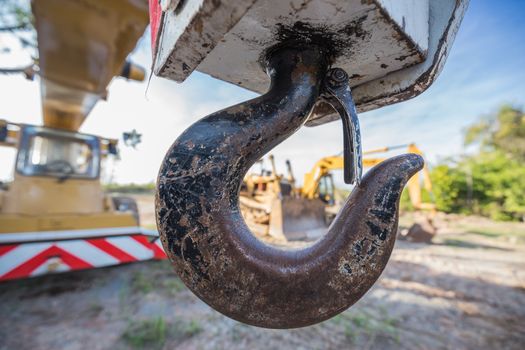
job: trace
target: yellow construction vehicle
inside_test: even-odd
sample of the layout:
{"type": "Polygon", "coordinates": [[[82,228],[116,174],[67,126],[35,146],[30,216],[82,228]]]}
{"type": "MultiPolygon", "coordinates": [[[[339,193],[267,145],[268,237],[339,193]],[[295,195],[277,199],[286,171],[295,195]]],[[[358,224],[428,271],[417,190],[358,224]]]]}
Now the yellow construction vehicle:
{"type": "Polygon", "coordinates": [[[32,125],[22,125],[0,120],[0,146],[13,147],[17,149],[17,160],[15,164],[14,179],[8,184],[4,184],[0,192],[0,234],[79,229],[138,226],[138,213],[137,206],[131,198],[119,197],[112,197],[105,195],[99,180],[103,160],[110,155],[117,155],[117,140],[64,130],[32,125]]]}
{"type": "MultiPolygon", "coordinates": [[[[271,170],[260,174],[249,174],[245,177],[241,190],[240,202],[243,214],[251,229],[259,235],[269,235],[275,238],[291,240],[295,239],[316,238],[322,234],[339,211],[341,205],[336,200],[335,186],[333,180],[332,171],[344,169],[344,158],[340,156],[331,156],[322,158],[316,162],[312,169],[304,175],[303,187],[295,187],[296,182],[290,162],[286,161],[288,173],[286,177],[277,173],[273,156],[270,156],[271,170]],[[309,230],[310,234],[300,232],[305,229],[309,230]]],[[[421,178],[415,175],[409,181],[407,186],[410,200],[414,209],[418,211],[428,211],[427,220],[431,220],[435,212],[435,203],[422,202],[421,178]]],[[[422,152],[416,145],[412,144],[386,147],[363,152],[363,168],[370,168],[387,159],[386,157],[365,157],[368,155],[387,152],[403,148],[409,153],[413,153],[423,156],[422,152]]],[[[432,187],[428,169],[426,165],[420,173],[425,190],[432,196],[432,187]]],[[[428,230],[432,236],[436,230],[428,230]]],[[[415,229],[411,227],[408,232],[415,229]]]]}
{"type": "MultiPolygon", "coordinates": [[[[435,213],[436,209],[435,203],[431,202],[422,202],[422,194],[421,183],[423,183],[423,187],[430,196],[433,202],[432,181],[431,183],[430,174],[426,162],[423,169],[419,172],[420,176],[413,176],[408,182],[407,186],[410,200],[414,209],[427,211],[435,213]]],[[[406,149],[406,153],[412,153],[420,155],[424,158],[423,152],[413,143],[406,145],[400,145],[380,148],[363,152],[365,155],[370,154],[384,153],[398,149],[406,149]]],[[[372,158],[363,158],[363,167],[372,167],[387,159],[386,157],[382,157],[372,158]]]]}
{"type": "MultiPolygon", "coordinates": [[[[296,189],[302,197],[312,199],[319,199],[326,203],[326,209],[327,221],[331,222],[341,207],[335,201],[335,188],[333,184],[331,171],[336,170],[342,170],[344,166],[344,160],[342,156],[328,156],[317,161],[312,170],[305,174],[304,178],[303,187],[296,189]]],[[[429,171],[426,164],[421,171],[419,176],[414,176],[409,180],[407,185],[409,198],[415,211],[420,212],[427,212],[424,217],[413,225],[406,231],[402,232],[402,237],[414,241],[418,241],[429,242],[436,233],[436,229],[433,225],[433,218],[436,212],[436,208],[435,203],[422,201],[422,192],[421,183],[423,183],[423,187],[432,199],[433,198],[432,187],[429,171]]],[[[370,168],[378,164],[387,159],[387,157],[365,157],[368,155],[388,152],[399,149],[406,149],[407,153],[412,153],[423,156],[423,152],[413,143],[410,144],[384,147],[363,152],[363,168],[370,168]]]]}
{"type": "Polygon", "coordinates": [[[105,266],[164,256],[159,247],[149,241],[145,234],[151,234],[139,227],[137,206],[131,198],[107,196],[100,183],[101,162],[108,156],[117,154],[117,140],[80,133],[79,129],[97,102],[107,98],[107,86],[116,75],[139,81],[144,80],[144,70],[125,60],[144,32],[148,21],[148,6],[146,1],[124,0],[107,1],[93,0],[79,1],[57,0],[40,0],[31,2],[38,42],[38,66],[42,95],[43,126],[27,125],[0,121],[0,145],[17,148],[13,180],[9,183],[2,184],[0,192],[0,281],[48,273],[105,266]]]}
{"type": "MultiPolygon", "coordinates": [[[[317,161],[312,170],[304,175],[303,187],[298,190],[302,197],[311,199],[316,198],[320,198],[325,201],[330,200],[331,192],[327,193],[326,188],[333,188],[333,182],[331,182],[331,171],[336,170],[342,170],[344,167],[344,160],[342,156],[328,156],[317,161]]],[[[390,151],[403,148],[407,150],[407,153],[413,153],[423,156],[422,152],[414,143],[406,145],[402,145],[380,148],[363,152],[363,167],[368,168],[372,167],[387,159],[386,157],[366,157],[366,155],[389,152],[390,151]]],[[[417,176],[413,176],[408,183],[408,188],[410,199],[415,210],[426,210],[435,211],[435,203],[423,203],[421,197],[421,179],[417,176]]],[[[421,173],[425,190],[432,196],[432,186],[428,168],[425,164],[421,173]]]]}
{"type": "Polygon", "coordinates": [[[247,223],[254,233],[263,237],[268,235],[279,241],[296,240],[313,240],[324,234],[327,224],[324,219],[324,203],[318,199],[308,199],[297,196],[293,176],[285,178],[277,173],[274,158],[270,154],[271,171],[262,170],[260,174],[251,173],[246,175],[241,186],[240,199],[240,207],[247,223]]]}

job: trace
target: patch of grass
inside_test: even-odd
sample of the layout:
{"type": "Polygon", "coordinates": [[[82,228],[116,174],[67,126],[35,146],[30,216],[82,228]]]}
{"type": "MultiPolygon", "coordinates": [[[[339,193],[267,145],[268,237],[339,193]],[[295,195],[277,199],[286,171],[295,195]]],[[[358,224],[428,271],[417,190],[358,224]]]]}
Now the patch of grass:
{"type": "Polygon", "coordinates": [[[183,282],[177,276],[169,262],[170,261],[151,261],[143,264],[147,265],[147,270],[142,270],[136,271],[132,274],[131,283],[131,287],[133,291],[143,294],[147,294],[156,289],[167,293],[168,295],[173,296],[184,290],[186,288],[183,282]]]}
{"type": "Polygon", "coordinates": [[[153,273],[158,274],[175,274],[172,266],[169,260],[154,260],[148,262],[148,266],[153,273]]]}
{"type": "Polygon", "coordinates": [[[166,292],[170,295],[173,296],[186,289],[185,284],[181,281],[173,270],[173,268],[167,260],[151,262],[150,266],[154,269],[151,270],[150,278],[152,286],[153,289],[153,284],[166,292]]]}
{"type": "Polygon", "coordinates": [[[339,314],[328,320],[331,322],[336,324],[337,325],[343,324],[344,323],[346,318],[341,314],[339,314]]]}
{"type": "Polygon", "coordinates": [[[119,306],[121,310],[122,313],[127,313],[129,310],[129,305],[128,301],[129,295],[129,290],[126,285],[119,290],[118,296],[119,302],[119,306]]]}
{"type": "Polygon", "coordinates": [[[475,248],[477,247],[473,244],[468,242],[468,241],[461,239],[445,239],[444,241],[443,239],[443,244],[449,246],[453,247],[470,248],[475,248]]]}
{"type": "Polygon", "coordinates": [[[191,336],[195,335],[201,332],[202,330],[202,326],[195,320],[191,320],[187,326],[185,330],[185,334],[191,336]]]}
{"type": "Polygon", "coordinates": [[[504,238],[509,238],[514,237],[521,242],[525,242],[525,225],[522,223],[507,223],[493,222],[485,226],[462,224],[458,225],[459,228],[467,232],[489,238],[497,239],[504,238]]]}
{"type": "Polygon", "coordinates": [[[193,320],[189,321],[178,321],[174,323],[169,332],[176,338],[182,339],[183,338],[189,338],[202,332],[203,328],[197,320],[193,320]]]}
{"type": "Polygon", "coordinates": [[[473,242],[468,240],[469,239],[464,239],[457,237],[459,238],[451,239],[447,239],[443,240],[443,244],[447,246],[454,247],[473,249],[488,249],[504,251],[510,250],[509,249],[496,246],[478,243],[473,242]]]}
{"type": "Polygon", "coordinates": [[[342,328],[344,334],[346,339],[347,339],[351,342],[354,342],[356,340],[359,330],[354,324],[348,316],[347,314],[339,314],[331,319],[330,321],[342,328]]]}
{"type": "Polygon", "coordinates": [[[183,321],[177,321],[173,323],[166,322],[163,317],[159,317],[155,318],[136,321],[130,321],[126,329],[122,335],[122,338],[126,343],[134,348],[143,349],[158,349],[162,348],[168,338],[180,340],[190,338],[202,332],[203,328],[197,320],[183,321]]]}
{"type": "Polygon", "coordinates": [[[348,325],[345,325],[344,328],[344,334],[346,338],[347,339],[351,342],[355,342],[356,338],[357,340],[357,334],[358,336],[356,329],[348,325]]]}
{"type": "Polygon", "coordinates": [[[164,280],[162,283],[162,287],[167,290],[170,295],[175,295],[182,291],[183,291],[187,288],[186,287],[182,281],[178,278],[174,277],[173,278],[169,278],[164,280]]]}
{"type": "Polygon", "coordinates": [[[231,340],[236,343],[242,340],[248,330],[249,326],[246,325],[241,323],[234,323],[229,332],[231,337],[231,340]]]}
{"type": "Polygon", "coordinates": [[[91,303],[88,308],[88,312],[93,314],[96,315],[97,315],[104,310],[104,308],[101,304],[95,303],[91,303]]]}
{"type": "Polygon", "coordinates": [[[231,340],[236,343],[240,341],[242,337],[242,332],[241,334],[240,330],[235,327],[233,327],[230,332],[231,334],[231,340]]]}
{"type": "Polygon", "coordinates": [[[368,329],[370,325],[370,321],[368,316],[364,314],[358,314],[360,313],[353,315],[350,318],[351,322],[357,327],[365,329],[368,329]]]}
{"type": "Polygon", "coordinates": [[[497,232],[493,230],[489,229],[472,229],[467,232],[483,236],[489,238],[497,239],[504,238],[515,238],[518,242],[523,243],[525,243],[525,232],[520,231],[519,229],[515,231],[499,231],[497,232]]]}
{"type": "Polygon", "coordinates": [[[397,328],[398,324],[398,323],[397,319],[389,317],[387,317],[387,318],[383,320],[383,326],[384,324],[383,332],[389,335],[390,336],[398,343],[400,342],[399,333],[397,328]]]}
{"type": "Polygon", "coordinates": [[[131,284],[134,291],[137,291],[146,294],[152,291],[153,289],[153,283],[150,278],[141,271],[138,271],[134,272],[132,277],[131,284]]]}
{"type": "Polygon", "coordinates": [[[122,337],[126,343],[135,348],[160,349],[164,344],[166,339],[167,329],[166,323],[162,317],[157,317],[159,318],[131,322],[123,333],[122,337]]]}
{"type": "Polygon", "coordinates": [[[374,338],[379,335],[389,337],[399,341],[398,331],[396,326],[397,324],[397,320],[389,316],[385,309],[379,311],[381,315],[379,317],[375,317],[367,313],[359,312],[344,313],[334,317],[331,321],[342,327],[346,338],[353,342],[356,340],[358,335],[365,334],[370,337],[374,338]]]}

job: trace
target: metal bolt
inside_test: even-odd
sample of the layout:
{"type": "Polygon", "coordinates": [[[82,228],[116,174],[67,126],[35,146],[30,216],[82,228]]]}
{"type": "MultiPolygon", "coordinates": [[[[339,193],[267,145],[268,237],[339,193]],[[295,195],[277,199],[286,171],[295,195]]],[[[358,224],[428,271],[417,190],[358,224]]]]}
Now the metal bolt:
{"type": "Polygon", "coordinates": [[[338,87],[342,85],[348,81],[348,75],[343,69],[339,68],[334,68],[329,70],[327,74],[327,82],[330,86],[334,87],[338,87]]]}

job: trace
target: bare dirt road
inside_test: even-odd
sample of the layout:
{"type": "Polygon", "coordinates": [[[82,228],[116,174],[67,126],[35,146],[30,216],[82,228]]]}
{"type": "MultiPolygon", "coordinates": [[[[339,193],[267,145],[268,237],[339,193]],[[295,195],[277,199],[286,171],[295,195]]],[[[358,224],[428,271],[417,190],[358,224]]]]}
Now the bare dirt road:
{"type": "MultiPolygon", "coordinates": [[[[501,224],[478,218],[442,217],[441,229],[433,245],[425,245],[398,241],[391,260],[378,283],[354,306],[340,315],[319,325],[295,330],[269,330],[250,327],[229,319],[212,310],[188,291],[172,272],[167,261],[139,263],[110,268],[43,277],[0,284],[0,349],[287,349],[525,349],[525,226],[521,224],[501,224]]],[[[151,226],[151,214],[145,209],[144,223],[151,226]]],[[[407,223],[411,217],[404,217],[402,222],[407,223]]],[[[150,205],[145,199],[143,205],[150,205]]]]}

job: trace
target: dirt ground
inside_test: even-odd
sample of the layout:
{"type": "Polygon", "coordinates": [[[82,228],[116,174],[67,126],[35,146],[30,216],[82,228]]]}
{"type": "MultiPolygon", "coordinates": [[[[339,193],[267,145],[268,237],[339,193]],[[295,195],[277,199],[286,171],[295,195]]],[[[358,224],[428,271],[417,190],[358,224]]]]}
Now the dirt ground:
{"type": "MultiPolygon", "coordinates": [[[[378,282],[358,303],[337,317],[317,325],[295,330],[269,330],[247,326],[222,316],[195,297],[172,272],[167,261],[153,261],[109,268],[41,277],[0,284],[0,349],[307,349],[525,349],[525,224],[495,223],[485,219],[468,217],[440,216],[438,220],[439,234],[430,245],[398,241],[389,264],[378,282]]],[[[141,195],[138,202],[143,213],[142,222],[146,227],[153,225],[151,197],[141,195]]],[[[402,226],[410,224],[412,215],[404,215],[401,221],[402,226]]]]}

